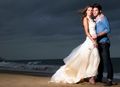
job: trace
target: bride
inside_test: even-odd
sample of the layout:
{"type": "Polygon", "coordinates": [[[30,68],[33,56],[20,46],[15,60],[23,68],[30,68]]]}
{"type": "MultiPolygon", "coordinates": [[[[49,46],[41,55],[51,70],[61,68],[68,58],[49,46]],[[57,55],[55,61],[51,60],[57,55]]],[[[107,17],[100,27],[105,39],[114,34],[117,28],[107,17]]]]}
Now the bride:
{"type": "Polygon", "coordinates": [[[82,21],[84,28],[86,36],[86,40],[80,45],[73,50],[64,60],[65,65],[61,66],[51,78],[50,82],[61,83],[61,82],[64,83],[77,83],[86,78],[88,78],[90,83],[93,84],[95,84],[95,76],[97,75],[97,71],[100,60],[98,51],[97,47],[96,36],[95,27],[95,23],[92,19],[91,17],[92,15],[92,6],[89,6],[85,8],[82,13],[83,14],[83,18],[82,21]]]}

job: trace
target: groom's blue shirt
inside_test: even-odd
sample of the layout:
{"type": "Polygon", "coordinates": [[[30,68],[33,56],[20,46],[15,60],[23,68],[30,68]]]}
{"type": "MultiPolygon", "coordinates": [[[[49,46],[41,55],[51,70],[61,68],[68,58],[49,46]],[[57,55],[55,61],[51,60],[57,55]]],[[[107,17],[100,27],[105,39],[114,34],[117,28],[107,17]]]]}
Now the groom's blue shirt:
{"type": "MultiPolygon", "coordinates": [[[[100,17],[96,18],[96,32],[97,34],[101,32],[104,32],[108,34],[110,32],[109,23],[107,19],[103,14],[102,17],[100,17]]],[[[101,43],[107,43],[105,42],[110,43],[110,41],[107,35],[106,34],[103,38],[102,36],[98,42],[101,43]]]]}

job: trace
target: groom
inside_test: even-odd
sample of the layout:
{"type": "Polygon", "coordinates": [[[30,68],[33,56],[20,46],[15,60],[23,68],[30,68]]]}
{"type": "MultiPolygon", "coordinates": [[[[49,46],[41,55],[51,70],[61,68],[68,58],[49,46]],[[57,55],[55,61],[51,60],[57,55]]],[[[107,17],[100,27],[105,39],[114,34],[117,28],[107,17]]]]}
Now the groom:
{"type": "Polygon", "coordinates": [[[100,62],[98,70],[98,74],[97,79],[98,82],[102,82],[103,74],[104,67],[106,67],[107,73],[107,80],[106,84],[107,86],[111,86],[112,85],[113,75],[113,68],[110,57],[110,50],[109,52],[110,45],[110,41],[107,34],[110,32],[109,23],[107,19],[102,13],[102,11],[101,13],[102,9],[101,5],[100,5],[96,3],[94,4],[93,5],[93,15],[95,18],[96,26],[97,40],[98,44],[98,48],[100,56],[100,62]]]}

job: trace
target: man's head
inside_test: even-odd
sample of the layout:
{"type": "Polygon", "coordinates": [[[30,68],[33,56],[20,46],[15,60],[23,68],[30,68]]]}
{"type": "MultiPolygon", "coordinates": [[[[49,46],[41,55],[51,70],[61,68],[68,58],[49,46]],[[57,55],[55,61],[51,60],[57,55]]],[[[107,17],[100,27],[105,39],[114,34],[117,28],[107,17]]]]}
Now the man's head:
{"type": "Polygon", "coordinates": [[[93,6],[93,16],[97,17],[97,16],[101,14],[102,10],[102,6],[100,4],[96,3],[94,3],[93,6]]]}

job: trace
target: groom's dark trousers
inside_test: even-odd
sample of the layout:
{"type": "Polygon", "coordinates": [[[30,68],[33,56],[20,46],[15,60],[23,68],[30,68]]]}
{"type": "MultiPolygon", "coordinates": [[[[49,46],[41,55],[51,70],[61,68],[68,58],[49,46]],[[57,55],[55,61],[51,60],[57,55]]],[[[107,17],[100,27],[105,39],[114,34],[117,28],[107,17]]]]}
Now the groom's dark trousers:
{"type": "Polygon", "coordinates": [[[113,68],[110,57],[110,49],[109,51],[110,47],[110,43],[98,43],[98,48],[100,56],[100,63],[98,69],[98,73],[97,77],[98,81],[102,81],[103,74],[104,70],[104,67],[106,69],[107,77],[107,79],[111,79],[112,81],[113,77],[113,68]]]}

